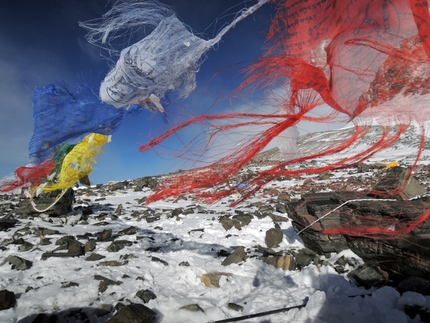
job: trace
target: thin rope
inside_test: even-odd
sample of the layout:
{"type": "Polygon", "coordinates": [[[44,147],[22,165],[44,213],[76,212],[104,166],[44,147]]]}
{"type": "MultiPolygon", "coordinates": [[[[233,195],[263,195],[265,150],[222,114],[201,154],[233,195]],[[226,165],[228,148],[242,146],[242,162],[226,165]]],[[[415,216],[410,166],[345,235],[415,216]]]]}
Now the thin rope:
{"type": "Polygon", "coordinates": [[[64,195],[67,191],[69,189],[66,189],[62,191],[62,192],[56,199],[53,203],[46,208],[42,210],[39,210],[33,200],[34,195],[33,197],[28,191],[25,191],[25,195],[30,198],[30,203],[35,211],[39,213],[42,213],[47,211],[51,209],[64,195]]]}

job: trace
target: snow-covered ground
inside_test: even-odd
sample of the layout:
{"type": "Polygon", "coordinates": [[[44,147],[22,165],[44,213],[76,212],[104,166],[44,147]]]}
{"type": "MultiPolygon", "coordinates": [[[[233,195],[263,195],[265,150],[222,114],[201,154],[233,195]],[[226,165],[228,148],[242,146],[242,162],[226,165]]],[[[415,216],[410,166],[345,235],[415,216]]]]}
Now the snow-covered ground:
{"type": "MultiPolygon", "coordinates": [[[[280,313],[244,320],[244,322],[343,322],[390,323],[421,322],[419,317],[411,318],[404,313],[404,305],[418,305],[430,309],[430,297],[411,292],[401,294],[391,286],[368,290],[350,283],[346,274],[338,274],[332,266],[311,264],[300,270],[288,271],[266,264],[259,259],[258,246],[266,247],[265,232],[276,226],[270,217],[252,217],[252,221],[239,230],[234,227],[227,231],[218,220],[225,215],[233,215],[240,211],[251,215],[260,205],[275,204],[276,197],[261,193],[233,209],[228,204],[238,196],[229,197],[212,205],[201,204],[190,198],[157,202],[149,205],[142,204],[142,199],[151,193],[149,188],[136,192],[131,188],[112,191],[81,188],[77,193],[78,202],[74,207],[92,208],[93,212],[86,217],[78,210],[66,217],[54,219],[44,216],[20,219],[16,226],[0,233],[0,264],[9,256],[17,256],[32,262],[31,269],[17,270],[7,263],[0,267],[0,290],[6,289],[15,293],[18,304],[13,308],[0,311],[0,322],[32,322],[39,313],[55,313],[65,322],[106,322],[113,313],[97,316],[95,310],[106,304],[114,306],[118,303],[144,303],[135,293],[149,289],[157,297],[144,304],[157,313],[156,322],[210,322],[294,306],[307,302],[306,306],[280,313]],[[96,240],[94,249],[79,257],[52,257],[42,260],[42,255],[59,247],[54,243],[64,236],[73,236],[85,246],[91,239],[96,240]],[[244,246],[248,258],[239,263],[223,266],[222,261],[238,246],[244,246]],[[201,280],[202,275],[215,271],[223,273],[218,288],[207,287],[201,280]],[[130,244],[117,252],[108,251],[113,240],[128,240],[130,244]],[[115,281],[105,290],[100,289],[100,276],[115,281]],[[121,234],[111,239],[96,239],[106,230],[112,230],[112,235],[121,234]],[[196,303],[200,309],[196,313],[182,307],[196,303]],[[32,244],[28,250],[22,248],[21,239],[32,244]],[[92,253],[101,256],[97,261],[87,259],[92,253]],[[79,312],[85,312],[88,319],[77,318],[79,312]],[[241,310],[231,309],[230,302],[239,305],[241,310]],[[123,205],[121,214],[114,214],[119,205],[123,205]],[[126,234],[122,231],[131,227],[137,228],[126,234]],[[51,244],[41,242],[50,238],[51,244]],[[183,211],[171,212],[179,208],[183,211]],[[50,232],[41,228],[55,230],[50,232]]],[[[288,221],[278,223],[284,234],[282,242],[274,251],[278,252],[302,249],[303,244],[288,221]]],[[[266,186],[283,192],[296,185],[300,185],[301,180],[275,181],[266,186]]],[[[353,258],[360,264],[360,259],[349,250],[326,259],[331,265],[342,256],[353,258]]],[[[409,156],[410,152],[403,147],[402,156],[409,156]]],[[[336,176],[346,176],[347,172],[338,172],[336,176]]],[[[288,215],[275,212],[279,217],[288,215]]],[[[4,198],[2,204],[10,203],[4,198]]]]}

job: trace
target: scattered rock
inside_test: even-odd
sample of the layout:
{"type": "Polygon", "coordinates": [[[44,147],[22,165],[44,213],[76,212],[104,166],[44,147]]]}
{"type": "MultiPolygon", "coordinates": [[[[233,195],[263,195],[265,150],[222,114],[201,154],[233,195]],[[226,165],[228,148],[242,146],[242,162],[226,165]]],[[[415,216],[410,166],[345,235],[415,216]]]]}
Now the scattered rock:
{"type": "Polygon", "coordinates": [[[355,269],[348,274],[348,277],[352,278],[356,283],[367,288],[384,285],[387,281],[383,274],[379,270],[373,266],[368,266],[364,265],[366,266],[361,266],[355,269]]]}
{"type": "Polygon", "coordinates": [[[197,304],[191,304],[187,305],[180,308],[182,309],[194,312],[204,312],[204,310],[197,304]]]}
{"type": "Polygon", "coordinates": [[[289,194],[287,193],[282,193],[278,195],[277,200],[280,201],[285,201],[287,202],[291,200],[291,198],[289,194]]]}
{"type": "Polygon", "coordinates": [[[301,248],[295,256],[295,260],[297,264],[297,268],[300,269],[307,266],[313,262],[314,264],[318,264],[319,260],[319,256],[313,251],[307,248],[301,248]]]}
{"type": "Polygon", "coordinates": [[[282,242],[283,236],[282,230],[281,230],[277,228],[272,228],[267,231],[266,232],[265,241],[266,245],[270,248],[274,248],[278,247],[281,242],[282,242]]]}
{"type": "Polygon", "coordinates": [[[141,290],[136,293],[136,296],[140,298],[144,303],[148,303],[150,300],[155,299],[156,299],[156,295],[150,290],[146,289],[147,290],[141,290]]]}
{"type": "Polygon", "coordinates": [[[10,291],[6,290],[1,290],[0,293],[0,310],[5,310],[11,308],[13,308],[16,304],[16,298],[14,293],[10,291]]]}
{"type": "Polygon", "coordinates": [[[165,261],[157,257],[151,257],[151,261],[154,262],[158,262],[166,266],[168,266],[168,263],[165,261]]]}
{"type": "Polygon", "coordinates": [[[99,288],[99,292],[102,293],[107,290],[108,287],[112,285],[120,285],[123,283],[121,282],[117,282],[100,275],[95,275],[94,278],[95,279],[100,281],[99,288]]]}
{"type": "Polygon", "coordinates": [[[240,305],[233,303],[228,303],[228,309],[233,310],[239,312],[243,312],[244,307],[240,305]]]}
{"type": "Polygon", "coordinates": [[[105,256],[95,253],[92,253],[84,260],[89,261],[97,261],[105,258],[105,256]]]}
{"type": "Polygon", "coordinates": [[[238,247],[237,247],[234,252],[227,257],[222,263],[223,266],[227,266],[231,264],[236,263],[236,264],[242,262],[245,258],[246,254],[245,252],[245,248],[242,246],[238,247]]]}
{"type": "Polygon", "coordinates": [[[141,304],[130,304],[132,305],[127,305],[121,308],[113,317],[109,319],[106,323],[154,323],[156,318],[156,313],[147,307],[141,304]]]}
{"type": "Polygon", "coordinates": [[[6,257],[6,258],[1,265],[2,266],[6,264],[7,263],[11,265],[13,266],[10,268],[17,270],[27,270],[31,268],[32,266],[32,262],[23,258],[16,256],[10,255],[6,257]]]}
{"type": "Polygon", "coordinates": [[[241,226],[239,221],[232,219],[226,216],[225,216],[220,219],[220,222],[225,230],[228,231],[232,228],[234,227],[238,230],[241,230],[241,226]]]}
{"type": "Polygon", "coordinates": [[[125,240],[118,240],[113,242],[107,247],[107,251],[112,252],[117,252],[122,249],[126,247],[128,247],[132,245],[133,244],[131,241],[125,240]]]}
{"type": "Polygon", "coordinates": [[[96,237],[97,241],[109,241],[112,236],[112,230],[110,229],[106,229],[100,232],[101,233],[96,234],[96,237]]]}
{"type": "Polygon", "coordinates": [[[114,260],[110,261],[106,261],[100,262],[97,264],[100,266],[108,266],[110,267],[123,266],[128,264],[128,261],[124,261],[122,262],[114,260]]]}
{"type": "Polygon", "coordinates": [[[207,287],[214,288],[219,288],[220,286],[219,282],[222,276],[228,276],[226,277],[232,276],[232,274],[223,272],[213,271],[215,272],[210,272],[201,276],[201,280],[203,284],[207,287]]]}
{"type": "Polygon", "coordinates": [[[295,270],[297,266],[294,257],[291,255],[287,255],[285,256],[264,257],[260,257],[260,260],[267,264],[271,265],[277,268],[280,268],[284,270],[295,270]]]}

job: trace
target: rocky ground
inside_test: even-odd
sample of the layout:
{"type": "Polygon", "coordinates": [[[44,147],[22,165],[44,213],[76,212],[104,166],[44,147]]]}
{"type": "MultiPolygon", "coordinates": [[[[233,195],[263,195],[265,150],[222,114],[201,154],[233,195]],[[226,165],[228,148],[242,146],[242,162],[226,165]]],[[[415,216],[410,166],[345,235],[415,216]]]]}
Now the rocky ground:
{"type": "MultiPolygon", "coordinates": [[[[374,276],[363,274],[363,260],[348,250],[335,253],[321,252],[304,247],[293,228],[288,211],[289,204],[300,201],[301,196],[310,192],[325,192],[372,188],[386,171],[381,164],[366,164],[344,171],[294,179],[281,178],[266,186],[255,198],[235,208],[228,207],[238,196],[234,196],[213,205],[201,204],[186,196],[150,205],[144,205],[146,197],[162,178],[147,177],[135,180],[76,189],[73,210],[67,214],[61,213],[65,206],[60,202],[49,212],[35,213],[21,195],[1,195],[0,246],[2,251],[1,268],[0,318],[5,322],[121,322],[152,322],[203,322],[259,313],[290,306],[304,307],[305,315],[298,309],[291,310],[295,317],[312,318],[317,305],[303,305],[309,296],[316,298],[322,289],[328,298],[328,289],[342,286],[348,297],[378,297],[373,294],[384,285],[390,286],[389,280],[373,282],[374,276]],[[312,277],[310,284],[305,282],[312,277]]],[[[412,282],[408,280],[396,283],[389,295],[396,291],[398,305],[407,321],[418,322],[428,316],[426,304],[430,302],[424,295],[430,295],[430,282],[422,278],[412,282]],[[413,301],[401,300],[405,292],[414,292],[413,301]]],[[[422,166],[416,175],[428,192],[430,187],[429,166],[422,166]]],[[[268,322],[285,322],[285,313],[272,316],[268,322]]],[[[329,314],[322,315],[321,307],[319,316],[335,323],[329,314]]],[[[37,200],[37,207],[44,207],[48,201],[37,200]]],[[[264,322],[257,318],[252,322],[264,322]]]]}

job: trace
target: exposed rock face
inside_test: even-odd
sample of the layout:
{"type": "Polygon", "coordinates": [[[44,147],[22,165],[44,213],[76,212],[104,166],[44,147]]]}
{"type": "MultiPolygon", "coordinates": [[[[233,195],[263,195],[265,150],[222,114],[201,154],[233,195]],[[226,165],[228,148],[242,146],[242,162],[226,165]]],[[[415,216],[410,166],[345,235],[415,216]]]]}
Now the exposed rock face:
{"type": "Polygon", "coordinates": [[[306,246],[319,254],[327,254],[331,252],[339,252],[345,249],[350,249],[368,263],[377,263],[382,271],[387,271],[391,279],[397,280],[409,276],[428,277],[430,273],[430,250],[419,246],[430,244],[430,223],[427,221],[413,230],[407,237],[395,236],[385,236],[381,235],[370,238],[354,236],[354,230],[349,234],[339,234],[327,235],[321,232],[326,229],[338,228],[347,223],[349,227],[355,227],[359,228],[364,225],[372,227],[372,222],[376,228],[384,223],[393,224],[393,214],[398,220],[399,225],[409,223],[423,214],[430,202],[429,197],[407,201],[408,202],[396,200],[392,201],[374,199],[369,201],[355,201],[347,203],[340,209],[332,211],[346,201],[357,199],[369,198],[369,192],[330,192],[328,193],[303,194],[301,201],[288,203],[294,227],[298,232],[318,219],[323,218],[304,231],[300,235],[306,246]]]}

